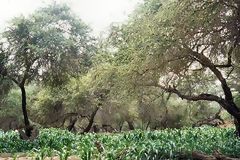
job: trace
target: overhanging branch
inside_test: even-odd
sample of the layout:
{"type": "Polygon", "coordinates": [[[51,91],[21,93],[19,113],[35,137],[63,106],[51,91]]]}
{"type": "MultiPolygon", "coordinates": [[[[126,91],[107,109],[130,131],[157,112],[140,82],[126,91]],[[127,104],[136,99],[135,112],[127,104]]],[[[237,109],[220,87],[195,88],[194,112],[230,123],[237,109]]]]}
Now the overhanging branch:
{"type": "Polygon", "coordinates": [[[179,97],[186,100],[193,101],[198,101],[202,100],[205,101],[209,101],[216,102],[225,109],[232,115],[235,117],[239,117],[239,110],[234,104],[230,103],[229,102],[229,101],[218,96],[206,93],[202,93],[198,95],[186,95],[182,93],[174,87],[168,86],[170,87],[166,87],[157,83],[151,83],[149,84],[143,84],[143,86],[156,87],[157,87],[167,92],[176,94],[179,97]]]}
{"type": "Polygon", "coordinates": [[[186,50],[189,54],[191,56],[197,60],[203,67],[209,68],[221,83],[221,85],[225,95],[225,99],[230,102],[232,103],[233,102],[233,98],[232,93],[227,83],[225,78],[223,76],[219,69],[215,66],[209,58],[204,55],[205,54],[199,53],[194,51],[186,45],[185,46],[185,50],[186,48],[185,52],[186,50]]]}
{"type": "Polygon", "coordinates": [[[206,93],[202,93],[198,95],[186,95],[182,93],[177,89],[176,88],[175,86],[173,87],[170,86],[166,87],[162,85],[155,83],[152,83],[148,84],[143,84],[143,86],[156,87],[157,87],[167,92],[176,94],[178,96],[183,99],[191,101],[197,101],[201,100],[210,101],[214,101],[220,103],[221,103],[225,100],[224,99],[218,96],[206,93]]]}
{"type": "Polygon", "coordinates": [[[208,101],[222,102],[225,99],[222,99],[222,98],[215,95],[210,94],[206,93],[202,93],[198,95],[188,95],[182,94],[178,89],[177,91],[176,87],[170,87],[172,86],[166,87],[165,87],[161,85],[157,84],[157,86],[167,92],[176,94],[177,95],[181,98],[186,100],[195,101],[203,100],[208,101]]]}

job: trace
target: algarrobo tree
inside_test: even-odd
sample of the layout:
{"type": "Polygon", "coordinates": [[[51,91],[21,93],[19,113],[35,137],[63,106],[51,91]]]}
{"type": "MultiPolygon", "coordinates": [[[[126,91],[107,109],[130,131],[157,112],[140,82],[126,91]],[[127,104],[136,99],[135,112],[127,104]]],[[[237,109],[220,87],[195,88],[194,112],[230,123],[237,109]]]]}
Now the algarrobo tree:
{"type": "Polygon", "coordinates": [[[53,85],[64,83],[64,80],[71,74],[82,72],[90,65],[90,55],[93,42],[89,35],[89,28],[79,19],[72,14],[67,6],[55,4],[38,10],[33,14],[28,17],[23,17],[23,16],[15,18],[5,32],[3,32],[0,55],[1,57],[1,63],[0,74],[6,78],[10,79],[21,89],[22,101],[22,108],[25,126],[25,134],[30,138],[32,128],[29,121],[27,111],[27,97],[25,89],[25,85],[34,80],[38,80],[50,82],[53,85]]]}
{"type": "Polygon", "coordinates": [[[145,4],[134,14],[138,14],[138,18],[134,18],[128,25],[122,27],[122,29],[114,34],[121,32],[116,36],[120,36],[118,44],[120,54],[123,51],[131,51],[128,59],[131,59],[131,69],[138,79],[138,85],[158,87],[167,92],[173,93],[184,99],[191,101],[197,101],[202,100],[216,102],[234,117],[237,135],[240,136],[240,110],[234,101],[233,95],[228,80],[230,76],[238,65],[239,61],[240,37],[240,1],[236,0],[226,1],[190,0],[174,1],[162,3],[160,0],[145,1],[145,4]],[[220,86],[222,91],[218,93],[210,90],[205,84],[210,82],[214,86],[220,86]],[[174,84],[181,84],[177,86],[174,84]]]}

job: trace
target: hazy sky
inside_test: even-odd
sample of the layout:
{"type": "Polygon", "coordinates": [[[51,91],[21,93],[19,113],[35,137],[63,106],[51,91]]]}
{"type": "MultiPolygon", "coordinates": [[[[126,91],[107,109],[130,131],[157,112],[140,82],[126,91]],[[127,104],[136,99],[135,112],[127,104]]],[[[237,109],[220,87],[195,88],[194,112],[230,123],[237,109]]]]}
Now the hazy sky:
{"type": "MultiPolygon", "coordinates": [[[[57,2],[63,2],[68,4],[72,9],[82,20],[93,28],[94,33],[98,34],[103,31],[113,22],[121,22],[127,19],[129,13],[131,13],[136,5],[143,0],[54,0],[57,2]]],[[[0,29],[3,29],[6,25],[7,21],[14,17],[22,14],[26,15],[33,12],[36,9],[42,6],[45,6],[53,2],[53,0],[0,0],[0,29]]]]}

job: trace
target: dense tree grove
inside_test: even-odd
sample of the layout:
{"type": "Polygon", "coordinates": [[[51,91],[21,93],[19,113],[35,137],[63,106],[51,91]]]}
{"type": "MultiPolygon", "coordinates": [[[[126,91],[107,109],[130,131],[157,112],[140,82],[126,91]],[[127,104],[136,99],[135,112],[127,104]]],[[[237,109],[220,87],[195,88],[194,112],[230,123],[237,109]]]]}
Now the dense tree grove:
{"type": "Polygon", "coordinates": [[[122,26],[115,29],[113,33],[112,39],[118,50],[117,57],[117,61],[122,57],[128,57],[124,62],[131,66],[130,72],[134,75],[133,79],[136,81],[138,86],[144,86],[155,87],[167,92],[175,94],[181,98],[190,101],[198,101],[203,100],[205,101],[216,102],[234,117],[236,129],[239,137],[240,133],[240,128],[239,124],[240,120],[239,108],[234,101],[233,93],[238,92],[236,88],[239,84],[235,77],[239,66],[239,43],[240,31],[239,24],[240,18],[239,5],[239,1],[230,1],[226,2],[220,1],[209,1],[185,0],[183,1],[164,2],[154,1],[147,1],[135,14],[128,24],[122,26]]]}
{"type": "Polygon", "coordinates": [[[22,16],[12,19],[5,31],[1,33],[0,40],[0,107],[1,123],[5,123],[0,128],[5,130],[14,129],[25,129],[26,136],[30,138],[34,127],[52,127],[68,129],[69,131],[82,133],[89,132],[117,132],[136,129],[151,130],[170,128],[180,128],[186,126],[200,126],[205,124],[214,126],[235,125],[237,135],[240,136],[240,56],[239,52],[240,46],[240,2],[236,0],[225,1],[221,0],[145,0],[143,4],[139,5],[130,16],[128,21],[120,25],[113,24],[107,37],[99,40],[91,35],[90,28],[74,15],[66,5],[54,4],[38,10],[26,17],[22,16]],[[22,111],[23,117],[18,113],[22,111]]]}

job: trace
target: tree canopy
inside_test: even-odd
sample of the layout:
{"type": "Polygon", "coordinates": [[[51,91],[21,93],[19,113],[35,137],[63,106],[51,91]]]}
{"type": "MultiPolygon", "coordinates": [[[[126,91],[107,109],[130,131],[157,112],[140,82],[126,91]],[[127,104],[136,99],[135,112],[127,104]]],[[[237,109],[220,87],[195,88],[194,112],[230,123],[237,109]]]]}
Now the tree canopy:
{"type": "Polygon", "coordinates": [[[29,125],[26,108],[26,99],[25,84],[27,84],[34,80],[42,82],[48,82],[52,85],[61,85],[70,76],[75,74],[84,73],[90,67],[91,63],[90,58],[93,53],[93,46],[94,42],[89,33],[90,29],[79,19],[75,17],[67,6],[63,5],[54,4],[45,8],[41,8],[31,15],[27,17],[22,16],[14,18],[2,35],[1,46],[1,75],[13,81],[16,85],[20,87],[22,92],[22,106],[26,127],[30,126],[29,125]]]}
{"type": "MultiPolygon", "coordinates": [[[[146,1],[134,14],[127,24],[114,28],[110,39],[117,51],[115,55],[116,60],[120,59],[129,65],[129,69],[135,79],[136,85],[143,86],[156,87],[168,92],[173,93],[184,99],[192,101],[204,100],[217,102],[222,107],[228,111],[240,123],[239,109],[235,103],[230,85],[227,83],[236,83],[230,78],[238,68],[239,58],[239,39],[240,35],[239,22],[239,1],[230,1],[226,2],[220,1],[210,1],[184,0],[182,1],[146,1]]],[[[239,134],[239,123],[237,128],[239,134]]]]}

